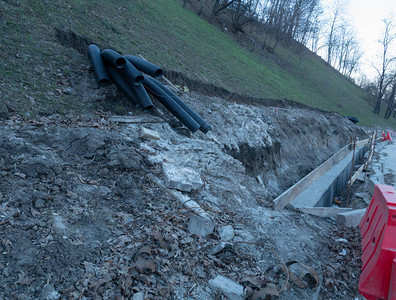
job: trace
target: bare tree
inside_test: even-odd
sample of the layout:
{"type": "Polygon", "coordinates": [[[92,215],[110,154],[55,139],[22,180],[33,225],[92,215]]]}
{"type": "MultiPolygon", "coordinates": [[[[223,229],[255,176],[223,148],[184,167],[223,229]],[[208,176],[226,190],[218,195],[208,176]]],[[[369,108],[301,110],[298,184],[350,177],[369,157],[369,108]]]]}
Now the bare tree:
{"type": "Polygon", "coordinates": [[[331,13],[330,25],[329,32],[327,38],[327,63],[332,65],[333,55],[335,48],[336,38],[335,40],[336,33],[339,28],[339,24],[342,20],[344,15],[347,3],[347,1],[341,0],[335,0],[331,8],[330,7],[331,13]]]}
{"type": "Polygon", "coordinates": [[[359,42],[356,38],[356,34],[352,28],[352,27],[345,23],[340,25],[339,29],[336,33],[336,38],[337,42],[334,45],[334,66],[344,75],[350,77],[357,66],[359,61],[363,54],[360,50],[359,42]]]}
{"type": "Polygon", "coordinates": [[[395,105],[395,101],[396,85],[396,80],[394,80],[393,83],[392,89],[390,95],[388,99],[388,103],[387,110],[386,110],[384,118],[386,119],[390,119],[389,118],[396,107],[395,105]]]}
{"type": "Polygon", "coordinates": [[[376,71],[378,75],[378,83],[376,105],[375,103],[374,112],[375,114],[379,114],[382,100],[386,90],[396,76],[396,73],[392,75],[388,74],[392,64],[396,61],[396,57],[392,57],[389,53],[390,47],[392,43],[396,38],[396,34],[393,27],[393,18],[388,18],[383,20],[385,27],[383,36],[381,40],[378,41],[381,43],[382,50],[381,61],[381,66],[380,68],[373,66],[376,71]]]}
{"type": "Polygon", "coordinates": [[[253,21],[256,17],[258,4],[259,4],[259,0],[235,0],[231,8],[231,20],[234,33],[241,31],[243,31],[243,27],[248,23],[253,21]]]}
{"type": "Polygon", "coordinates": [[[202,16],[203,11],[206,4],[207,0],[200,0],[201,2],[200,8],[198,12],[198,15],[201,16],[202,16]]]}
{"type": "Polygon", "coordinates": [[[235,0],[215,0],[212,9],[211,14],[209,20],[210,23],[213,19],[215,17],[226,11],[227,8],[235,2],[235,0]]]}

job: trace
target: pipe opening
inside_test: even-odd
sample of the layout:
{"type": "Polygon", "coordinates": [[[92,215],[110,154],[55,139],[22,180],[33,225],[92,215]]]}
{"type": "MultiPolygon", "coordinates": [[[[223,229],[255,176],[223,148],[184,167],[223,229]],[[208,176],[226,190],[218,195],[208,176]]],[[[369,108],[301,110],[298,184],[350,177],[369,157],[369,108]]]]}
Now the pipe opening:
{"type": "Polygon", "coordinates": [[[103,79],[99,80],[99,85],[101,86],[105,86],[111,84],[112,81],[109,79],[103,79]]]}
{"type": "Polygon", "coordinates": [[[154,74],[157,79],[163,76],[164,72],[163,69],[157,69],[154,74]]]}
{"type": "Polygon", "coordinates": [[[126,63],[126,62],[125,58],[121,57],[119,58],[115,61],[115,65],[117,69],[121,69],[125,67],[126,63]]]}
{"type": "Polygon", "coordinates": [[[138,75],[135,79],[135,85],[139,85],[143,83],[144,79],[144,76],[142,75],[138,75]]]}
{"type": "Polygon", "coordinates": [[[154,106],[153,105],[149,105],[145,107],[143,111],[148,111],[152,110],[154,106]]]}

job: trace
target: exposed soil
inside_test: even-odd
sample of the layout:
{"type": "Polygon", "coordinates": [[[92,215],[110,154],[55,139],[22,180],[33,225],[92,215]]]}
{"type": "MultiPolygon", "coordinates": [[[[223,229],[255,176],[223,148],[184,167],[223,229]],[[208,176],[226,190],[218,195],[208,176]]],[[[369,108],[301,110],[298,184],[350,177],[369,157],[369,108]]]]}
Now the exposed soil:
{"type": "MultiPolygon", "coordinates": [[[[95,116],[63,117],[56,115],[27,120],[16,115],[2,122],[0,132],[0,196],[1,256],[0,297],[4,299],[114,299],[131,298],[134,293],[144,292],[146,299],[219,299],[222,295],[208,286],[209,280],[221,274],[246,287],[251,294],[258,293],[281,299],[348,299],[359,296],[357,289],[359,246],[358,235],[354,229],[340,229],[329,220],[312,217],[293,210],[273,211],[269,207],[273,198],[298,180],[344,145],[352,134],[364,136],[363,131],[337,115],[295,108],[278,109],[229,103],[222,99],[193,93],[182,98],[204,116],[215,128],[206,135],[198,133],[192,135],[159,106],[151,113],[132,111],[133,116],[160,116],[165,123],[142,124],[161,133],[161,141],[145,140],[140,137],[141,124],[119,125],[109,121],[109,114],[99,113],[95,116]],[[193,214],[151,180],[154,176],[165,182],[162,170],[164,163],[191,168],[199,172],[205,183],[204,187],[191,193],[177,193],[186,199],[193,199],[211,214],[216,223],[215,231],[206,237],[190,234],[187,223],[193,214]],[[286,277],[281,264],[296,261],[313,268],[314,273],[303,270],[303,284],[286,277]],[[213,255],[213,248],[221,242],[218,227],[231,224],[236,234],[231,246],[213,255]],[[265,184],[256,181],[259,174],[265,184]],[[345,247],[347,255],[339,255],[345,247]],[[349,241],[337,241],[341,236],[349,241]]],[[[96,99],[111,97],[114,92],[110,87],[99,93],[92,93],[96,99]]],[[[302,274],[295,263],[288,267],[297,274],[302,274]]],[[[73,88],[81,88],[77,81],[73,88]]]]}
{"type": "MultiPolygon", "coordinates": [[[[245,287],[250,296],[275,299],[344,299],[359,298],[357,287],[360,244],[357,229],[338,228],[333,221],[314,217],[289,208],[279,211],[271,210],[272,200],[348,143],[351,136],[366,138],[366,131],[339,115],[308,108],[288,100],[255,99],[232,93],[173,72],[166,73],[177,85],[187,85],[190,92],[177,92],[181,98],[214,127],[206,136],[199,132],[192,134],[156,101],[151,112],[138,111],[113,85],[98,89],[90,64],[83,53],[90,40],[70,32],[56,29],[56,39],[62,46],[75,48],[69,64],[55,71],[51,61],[46,70],[56,81],[56,85],[45,91],[45,98],[52,102],[52,107],[37,106],[39,114],[36,118],[18,115],[20,108],[5,104],[0,125],[0,249],[0,299],[130,299],[138,292],[145,293],[145,299],[221,299],[225,296],[208,286],[209,280],[222,275],[245,287]],[[202,187],[191,192],[170,191],[165,185],[164,167],[195,170],[204,183],[202,187]],[[187,228],[194,213],[181,204],[195,200],[211,217],[215,226],[213,232],[205,236],[194,234],[187,228]],[[163,120],[158,123],[134,123],[122,125],[109,121],[113,114],[150,118],[154,116],[163,120]],[[232,226],[235,236],[223,250],[213,251],[221,245],[220,229],[226,225],[232,226]],[[65,108],[71,98],[85,113],[65,115],[53,114],[65,108]],[[140,131],[143,126],[159,132],[160,140],[142,139],[140,131]]],[[[19,93],[20,87],[15,86],[2,90],[8,99],[19,93]]],[[[32,107],[37,107],[34,98],[24,93],[32,107]]]]}

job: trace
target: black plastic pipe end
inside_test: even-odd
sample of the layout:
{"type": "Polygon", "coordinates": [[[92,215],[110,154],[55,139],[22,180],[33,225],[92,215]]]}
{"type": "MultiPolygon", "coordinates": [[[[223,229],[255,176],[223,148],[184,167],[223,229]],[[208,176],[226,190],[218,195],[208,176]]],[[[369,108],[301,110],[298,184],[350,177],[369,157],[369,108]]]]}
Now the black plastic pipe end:
{"type": "Polygon", "coordinates": [[[142,73],[137,69],[136,69],[134,65],[127,60],[124,68],[120,70],[124,77],[133,85],[140,85],[143,83],[144,79],[144,77],[142,73]]]}
{"type": "Polygon", "coordinates": [[[162,68],[145,60],[135,56],[131,55],[125,55],[124,57],[129,61],[139,70],[155,78],[159,78],[163,76],[164,72],[162,68]]]}
{"type": "Polygon", "coordinates": [[[199,127],[200,131],[201,131],[205,134],[212,130],[212,126],[209,124],[205,122],[206,123],[202,124],[200,128],[199,127]]]}
{"type": "Polygon", "coordinates": [[[183,109],[200,125],[200,130],[205,134],[212,129],[212,126],[207,123],[193,110],[187,105],[176,95],[160,82],[154,79],[151,79],[153,83],[154,83],[170,97],[183,109]]]}
{"type": "Polygon", "coordinates": [[[141,85],[137,86],[132,86],[131,89],[135,96],[137,100],[140,107],[144,110],[151,110],[154,106],[144,87],[141,85]]]}
{"type": "Polygon", "coordinates": [[[106,49],[101,51],[101,57],[108,62],[118,69],[122,69],[125,67],[126,63],[126,59],[120,54],[114,50],[110,49],[106,49]]]}
{"type": "Polygon", "coordinates": [[[108,75],[101,57],[100,50],[95,44],[90,44],[92,45],[89,45],[87,50],[88,56],[92,64],[95,76],[96,79],[99,85],[100,86],[104,86],[108,85],[112,82],[111,81],[108,75]]]}
{"type": "Polygon", "coordinates": [[[157,85],[155,84],[154,79],[146,76],[143,84],[146,88],[149,93],[150,93],[167,109],[182,123],[192,132],[196,131],[200,128],[200,124],[199,124],[181,107],[167,94],[157,85]]]}

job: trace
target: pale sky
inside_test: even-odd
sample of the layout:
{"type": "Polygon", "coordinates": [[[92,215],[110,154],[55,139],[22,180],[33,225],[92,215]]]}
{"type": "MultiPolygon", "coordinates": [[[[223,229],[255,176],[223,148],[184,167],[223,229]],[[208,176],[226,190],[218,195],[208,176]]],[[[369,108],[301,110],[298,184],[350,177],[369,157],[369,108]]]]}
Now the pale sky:
{"type": "MultiPolygon", "coordinates": [[[[355,28],[356,31],[361,44],[361,48],[365,53],[360,62],[360,68],[364,74],[365,74],[370,78],[374,73],[373,69],[370,65],[370,62],[376,61],[376,54],[381,54],[381,45],[377,42],[382,36],[384,25],[382,21],[385,18],[393,14],[395,27],[396,25],[396,0],[350,0],[350,3],[348,12],[349,20],[355,28]]],[[[396,56],[396,40],[393,45],[392,51],[396,56]]]]}

